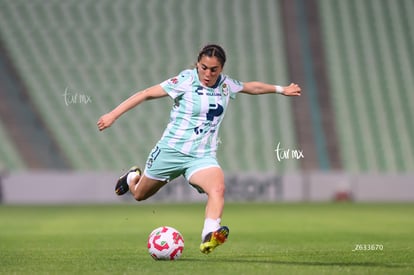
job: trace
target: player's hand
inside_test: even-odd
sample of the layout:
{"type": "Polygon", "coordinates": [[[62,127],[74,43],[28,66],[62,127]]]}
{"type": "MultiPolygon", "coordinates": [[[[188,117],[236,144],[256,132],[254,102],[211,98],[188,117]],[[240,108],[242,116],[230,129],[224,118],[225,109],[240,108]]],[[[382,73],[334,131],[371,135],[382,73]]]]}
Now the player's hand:
{"type": "Polygon", "coordinates": [[[97,124],[99,131],[101,131],[111,126],[115,121],[116,120],[115,116],[110,113],[104,114],[106,115],[101,116],[97,123],[97,124]]]}
{"type": "Polygon", "coordinates": [[[300,96],[301,94],[301,89],[298,84],[292,83],[288,86],[285,86],[284,88],[283,95],[288,96],[300,96]]]}

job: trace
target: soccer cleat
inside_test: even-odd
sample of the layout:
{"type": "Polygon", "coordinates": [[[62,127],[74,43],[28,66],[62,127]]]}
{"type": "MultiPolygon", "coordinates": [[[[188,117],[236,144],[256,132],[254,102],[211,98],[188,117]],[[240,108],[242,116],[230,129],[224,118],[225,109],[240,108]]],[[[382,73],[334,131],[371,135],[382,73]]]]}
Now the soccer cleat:
{"type": "Polygon", "coordinates": [[[211,252],[218,246],[222,244],[227,240],[229,233],[229,228],[226,226],[221,226],[217,231],[211,232],[206,235],[203,241],[200,245],[200,251],[205,254],[209,254],[211,252]]]}
{"type": "Polygon", "coordinates": [[[139,167],[135,166],[134,166],[130,168],[130,170],[119,178],[115,187],[115,193],[120,196],[121,195],[126,194],[124,193],[128,192],[129,188],[127,181],[128,174],[131,172],[136,172],[140,175],[141,175],[141,171],[139,167]]]}

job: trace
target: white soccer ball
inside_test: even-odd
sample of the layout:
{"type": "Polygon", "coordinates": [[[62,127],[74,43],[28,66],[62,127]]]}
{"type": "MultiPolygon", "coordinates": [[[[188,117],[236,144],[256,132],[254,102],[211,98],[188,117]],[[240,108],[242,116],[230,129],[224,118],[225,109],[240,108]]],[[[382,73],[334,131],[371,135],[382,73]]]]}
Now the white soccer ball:
{"type": "Polygon", "coordinates": [[[147,245],[149,253],[155,260],[176,260],[180,258],[183,252],[184,246],[184,239],[180,232],[172,227],[167,226],[163,226],[153,230],[149,235],[147,245]]]}

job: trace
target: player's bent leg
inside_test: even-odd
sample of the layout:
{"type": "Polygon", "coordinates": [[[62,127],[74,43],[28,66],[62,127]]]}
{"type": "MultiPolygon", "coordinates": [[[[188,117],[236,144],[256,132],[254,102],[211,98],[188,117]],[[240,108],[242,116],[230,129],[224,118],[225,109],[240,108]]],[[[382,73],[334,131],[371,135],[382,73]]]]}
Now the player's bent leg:
{"type": "Polygon", "coordinates": [[[137,166],[132,166],[125,174],[120,177],[119,178],[116,184],[115,189],[115,193],[120,196],[121,195],[125,194],[129,190],[128,179],[129,177],[134,176],[134,178],[137,182],[139,180],[141,173],[141,171],[139,167],[137,166]]]}
{"type": "Polygon", "coordinates": [[[163,181],[149,178],[145,174],[141,176],[142,177],[132,179],[129,185],[130,190],[135,200],[140,201],[145,200],[152,196],[153,195],[161,188],[166,184],[167,184],[167,181],[163,181]]]}
{"type": "Polygon", "coordinates": [[[122,195],[129,191],[131,192],[134,197],[137,201],[145,200],[153,195],[163,186],[168,182],[166,181],[157,180],[149,178],[144,175],[140,175],[143,174],[138,166],[134,166],[129,169],[129,171],[120,177],[117,182],[115,188],[115,193],[118,195],[122,195]]]}

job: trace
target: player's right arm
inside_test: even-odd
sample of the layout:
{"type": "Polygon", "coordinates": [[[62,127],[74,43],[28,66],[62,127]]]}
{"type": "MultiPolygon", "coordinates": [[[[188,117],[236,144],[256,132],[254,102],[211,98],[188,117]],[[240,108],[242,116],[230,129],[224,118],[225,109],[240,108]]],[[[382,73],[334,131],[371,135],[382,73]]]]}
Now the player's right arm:
{"type": "Polygon", "coordinates": [[[164,97],[168,95],[160,85],[156,85],[142,91],[136,93],[127,99],[110,112],[100,117],[97,123],[98,129],[101,131],[111,126],[115,121],[117,119],[126,112],[131,109],[135,107],[144,101],[148,100],[153,99],[164,97]]]}

